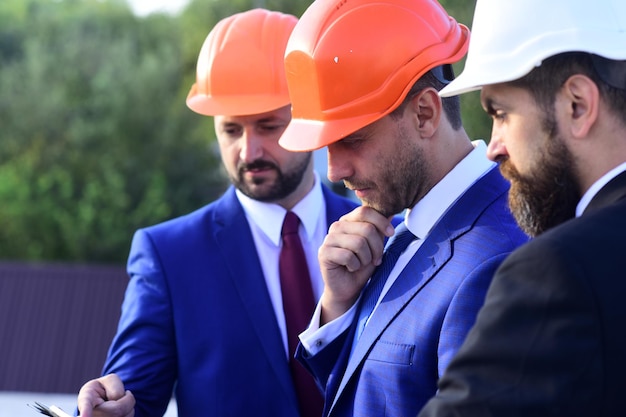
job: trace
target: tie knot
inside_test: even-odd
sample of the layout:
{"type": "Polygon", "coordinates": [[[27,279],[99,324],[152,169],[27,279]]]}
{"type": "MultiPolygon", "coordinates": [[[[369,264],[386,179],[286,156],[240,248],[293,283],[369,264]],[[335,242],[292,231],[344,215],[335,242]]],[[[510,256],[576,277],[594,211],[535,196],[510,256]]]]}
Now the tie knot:
{"type": "Polygon", "coordinates": [[[411,233],[403,222],[396,228],[396,232],[391,239],[386,249],[386,252],[391,252],[395,254],[398,254],[404,251],[410,243],[412,241],[417,237],[411,233]]]}
{"type": "Polygon", "coordinates": [[[297,234],[299,225],[300,224],[300,220],[296,214],[290,211],[288,211],[285,216],[282,228],[281,235],[284,236],[288,234],[297,234]]]}

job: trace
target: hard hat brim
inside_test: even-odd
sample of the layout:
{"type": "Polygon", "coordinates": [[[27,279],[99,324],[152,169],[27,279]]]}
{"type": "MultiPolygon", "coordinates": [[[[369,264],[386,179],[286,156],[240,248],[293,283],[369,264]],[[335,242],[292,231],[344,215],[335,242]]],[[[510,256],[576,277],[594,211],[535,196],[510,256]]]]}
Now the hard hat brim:
{"type": "Polygon", "coordinates": [[[275,110],[291,104],[287,93],[270,95],[266,94],[253,95],[211,96],[204,95],[197,92],[196,84],[194,84],[187,98],[186,103],[189,108],[196,113],[208,116],[234,116],[260,114],[275,110]]]}
{"type": "MultiPolygon", "coordinates": [[[[558,46],[551,49],[545,48],[538,53],[534,54],[529,53],[520,57],[503,55],[499,57],[477,58],[471,55],[471,48],[465,66],[460,75],[438,93],[440,97],[450,97],[481,89],[484,86],[514,81],[524,77],[549,57],[566,52],[584,52],[601,56],[608,59],[619,60],[626,60],[626,52],[622,49],[617,49],[611,46],[601,48],[593,47],[597,43],[606,46],[608,39],[601,37],[597,40],[588,33],[586,39],[590,45],[581,42],[575,45],[569,45],[564,41],[553,41],[558,46]]],[[[626,42],[626,34],[623,34],[621,41],[626,42]]]]}
{"type": "Polygon", "coordinates": [[[626,7],[624,0],[615,0],[604,2],[601,7],[591,8],[584,2],[529,0],[514,2],[503,2],[499,0],[482,0],[477,2],[472,27],[472,36],[464,68],[457,78],[439,92],[441,97],[448,97],[480,89],[484,86],[514,81],[525,76],[549,57],[568,52],[583,52],[598,55],[608,59],[617,60],[626,60],[626,50],[623,46],[626,42],[626,22],[623,18],[626,7]],[[544,12],[537,15],[533,25],[528,26],[527,20],[518,18],[544,8],[544,12]],[[560,20],[554,18],[559,13],[567,10],[566,16],[560,20]]]}
{"type": "Polygon", "coordinates": [[[346,119],[330,120],[323,121],[297,118],[293,118],[279,140],[279,145],[287,150],[297,152],[307,152],[319,149],[341,140],[363,127],[368,125],[385,116],[388,112],[384,114],[370,114],[346,119]]]}
{"type": "Polygon", "coordinates": [[[450,97],[481,89],[483,85],[478,80],[473,82],[471,81],[466,81],[459,76],[449,84],[439,91],[439,96],[443,98],[450,97]]]}

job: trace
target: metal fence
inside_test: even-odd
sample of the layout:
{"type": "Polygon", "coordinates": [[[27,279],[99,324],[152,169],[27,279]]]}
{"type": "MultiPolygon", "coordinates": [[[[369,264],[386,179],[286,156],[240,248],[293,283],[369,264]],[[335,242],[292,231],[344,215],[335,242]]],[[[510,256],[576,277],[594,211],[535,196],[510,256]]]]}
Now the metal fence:
{"type": "Polygon", "coordinates": [[[54,393],[76,393],[84,382],[100,375],[108,347],[115,332],[120,313],[121,303],[128,280],[124,266],[75,265],[71,264],[39,264],[0,262],[0,391],[12,391],[54,393]]]}

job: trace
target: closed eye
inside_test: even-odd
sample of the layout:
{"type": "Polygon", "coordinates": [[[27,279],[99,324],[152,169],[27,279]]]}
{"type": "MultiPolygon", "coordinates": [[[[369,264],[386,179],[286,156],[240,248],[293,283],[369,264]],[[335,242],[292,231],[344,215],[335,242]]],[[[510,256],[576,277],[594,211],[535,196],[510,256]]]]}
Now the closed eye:
{"type": "Polygon", "coordinates": [[[286,128],[287,124],[283,123],[266,123],[268,124],[263,124],[258,127],[259,131],[264,132],[269,132],[267,133],[275,132],[279,130],[282,130],[286,128]]]}
{"type": "Polygon", "coordinates": [[[485,107],[485,110],[494,121],[502,121],[506,119],[507,113],[502,110],[497,109],[494,107],[492,102],[488,102],[485,107]]]}

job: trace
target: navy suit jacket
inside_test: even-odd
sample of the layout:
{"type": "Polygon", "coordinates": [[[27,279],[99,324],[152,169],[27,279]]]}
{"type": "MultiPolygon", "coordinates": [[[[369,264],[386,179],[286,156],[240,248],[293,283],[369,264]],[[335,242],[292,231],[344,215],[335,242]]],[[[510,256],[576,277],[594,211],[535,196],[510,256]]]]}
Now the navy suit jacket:
{"type": "MultiPolygon", "coordinates": [[[[137,231],[134,237],[128,263],[129,282],[122,308],[118,331],[112,343],[103,373],[117,373],[137,400],[136,417],[164,415],[174,388],[180,416],[239,416],[296,417],[298,413],[295,393],[281,336],[246,216],[236,197],[234,187],[230,188],[220,199],[188,215],[137,231]]],[[[328,225],[356,207],[356,203],[336,195],[323,186],[328,225]]]]}
{"type": "Polygon", "coordinates": [[[626,301],[626,173],[622,173],[603,187],[591,201],[582,216],[568,221],[542,234],[513,253],[501,266],[496,274],[474,328],[441,380],[440,391],[423,410],[419,417],[603,417],[626,416],[626,301]]]}
{"type": "Polygon", "coordinates": [[[529,239],[517,226],[507,206],[508,184],[495,167],[474,184],[453,204],[436,225],[375,310],[353,351],[352,356],[348,358],[355,325],[315,356],[310,356],[300,345],[297,355],[325,390],[325,416],[400,416],[415,415],[436,391],[438,379],[461,344],[474,321],[495,270],[509,253],[529,239]]]}

